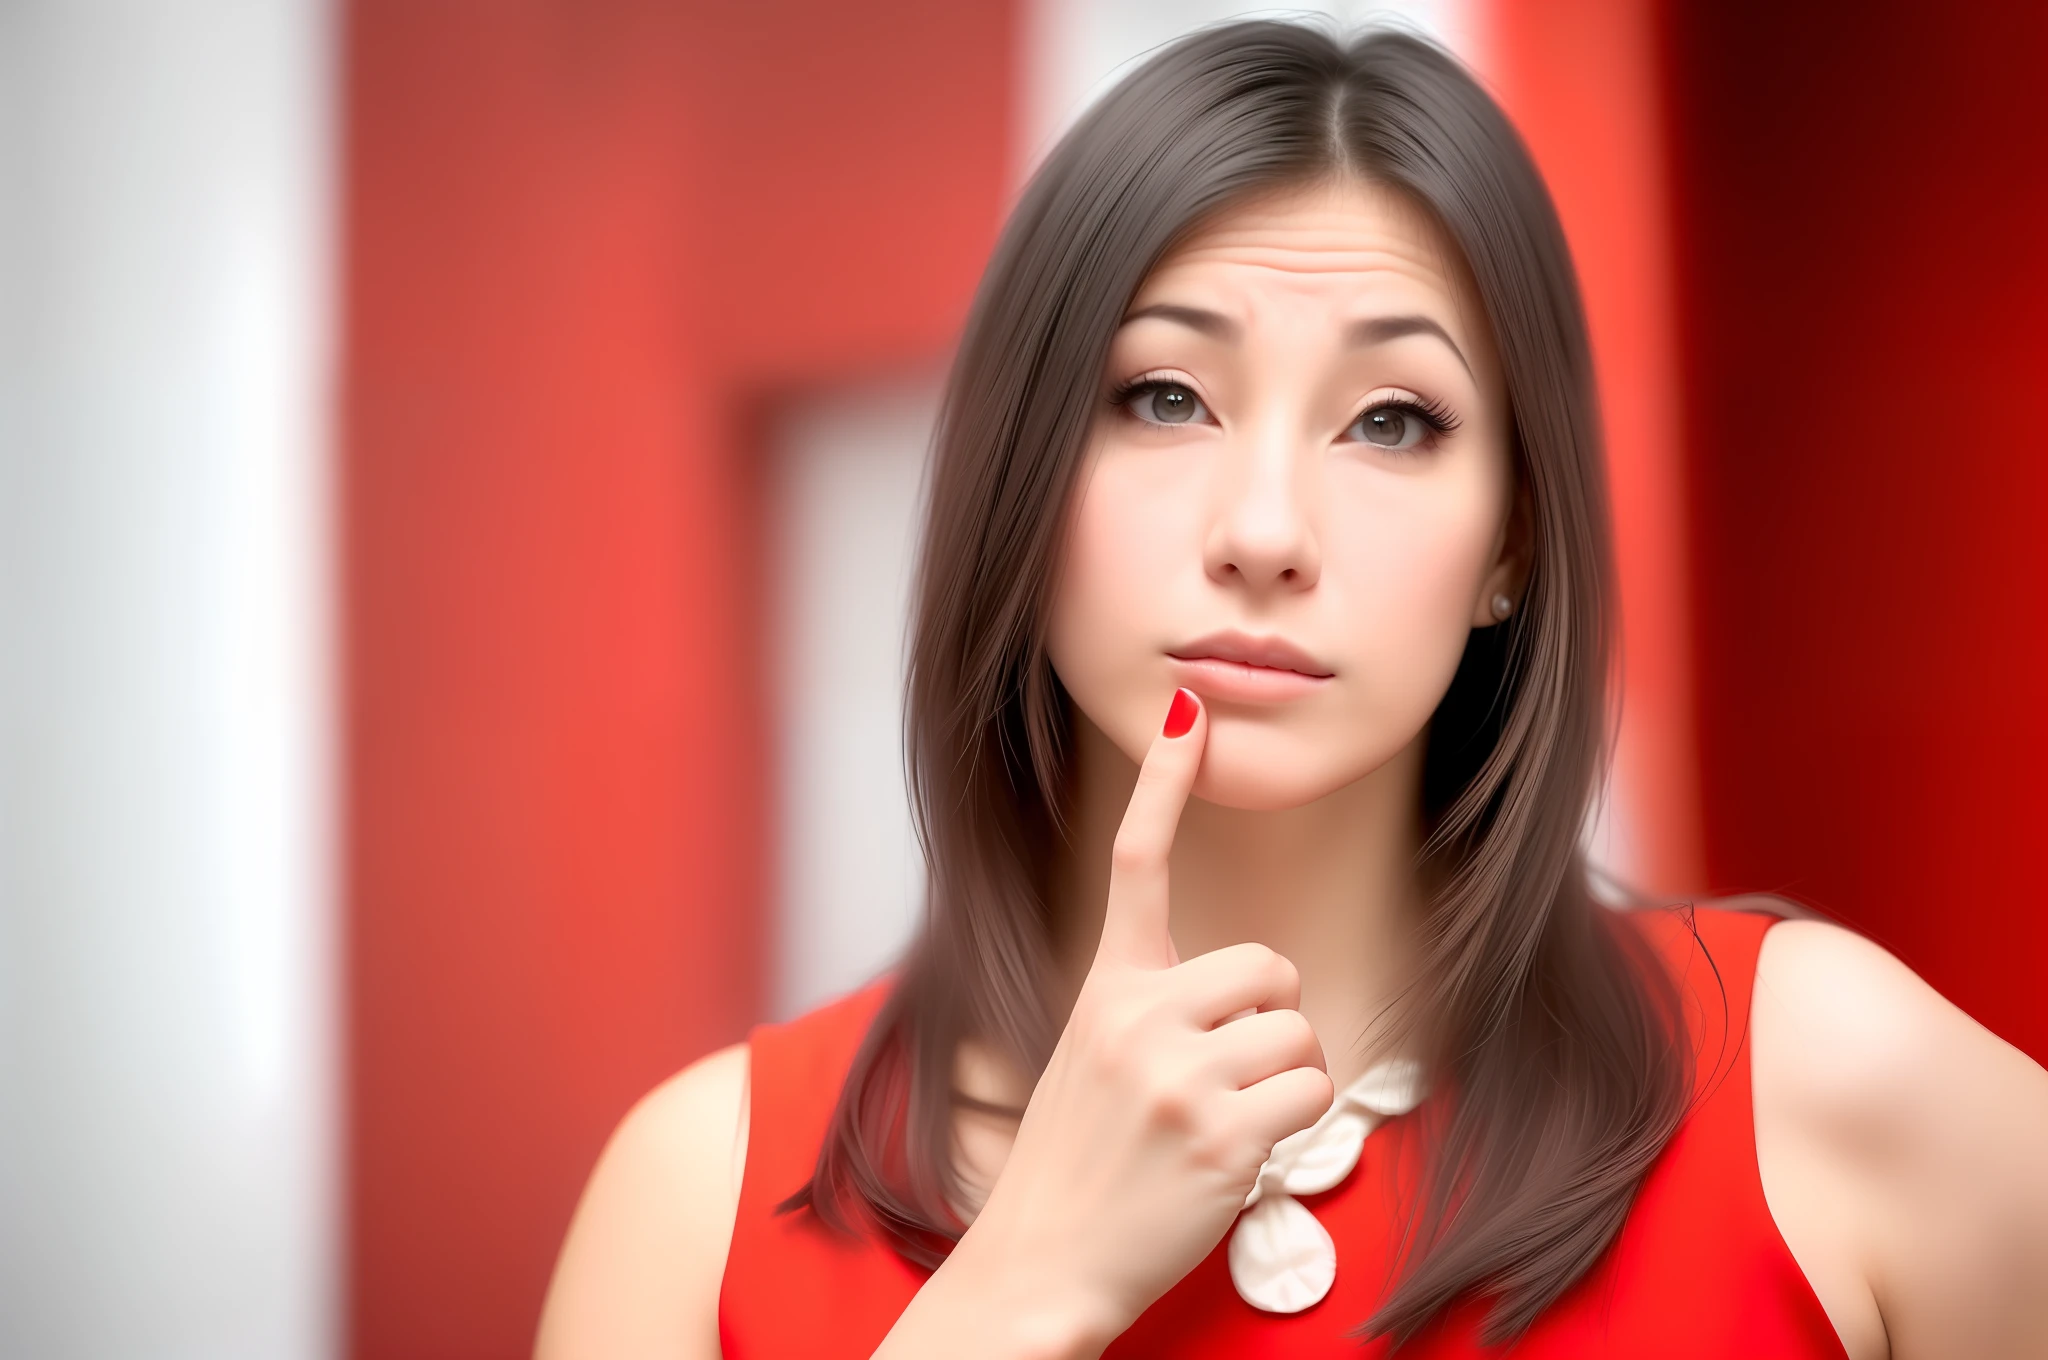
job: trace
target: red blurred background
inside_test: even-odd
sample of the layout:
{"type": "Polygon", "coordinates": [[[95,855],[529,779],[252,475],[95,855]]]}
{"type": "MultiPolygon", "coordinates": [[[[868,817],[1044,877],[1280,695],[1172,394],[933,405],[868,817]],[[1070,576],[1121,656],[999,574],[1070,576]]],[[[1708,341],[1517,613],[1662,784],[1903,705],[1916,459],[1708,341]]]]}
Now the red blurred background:
{"type": "MultiPolygon", "coordinates": [[[[794,396],[942,363],[1013,188],[1024,9],[999,2],[770,0],[728,7],[633,0],[356,0],[342,12],[342,499],[347,1350],[363,1358],[523,1354],[573,1201],[608,1131],[639,1093],[765,1015],[773,937],[774,794],[764,477],[769,427],[794,396]]],[[[2048,16],[2039,6],[1797,8],[1748,0],[1569,0],[1534,6],[1480,4],[1483,63],[1550,174],[1584,271],[1614,446],[1632,738],[1622,757],[1640,877],[1667,892],[1786,891],[1868,931],[1998,1033],[2048,1060],[2044,867],[2044,524],[2048,470],[2048,123],[2041,94],[2048,16]]]]}

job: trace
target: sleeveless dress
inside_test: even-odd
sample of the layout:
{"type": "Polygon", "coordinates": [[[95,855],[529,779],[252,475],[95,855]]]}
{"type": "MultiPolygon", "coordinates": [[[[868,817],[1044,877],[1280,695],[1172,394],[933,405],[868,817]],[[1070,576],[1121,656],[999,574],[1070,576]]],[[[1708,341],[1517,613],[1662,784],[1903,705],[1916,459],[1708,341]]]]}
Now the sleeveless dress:
{"type": "MultiPolygon", "coordinates": [[[[1550,1307],[1511,1349],[1516,1360],[1589,1360],[1596,1357],[1743,1358],[1846,1357],[1842,1344],[1769,1214],[1760,1182],[1753,1131],[1747,1027],[1755,961],[1772,916],[1701,908],[1690,914],[1697,938],[1680,912],[1642,913],[1643,924],[1680,982],[1697,1069],[1694,1106],[1644,1182],[1620,1233],[1603,1258],[1550,1307]]],[[[751,1036],[751,1121],[741,1194],[720,1299],[720,1333],[725,1359],[869,1357],[928,1274],[900,1258],[877,1236],[850,1237],[827,1230],[808,1211],[777,1215],[773,1206],[808,1180],[845,1072],[885,991],[879,983],[785,1025],[761,1026],[751,1036]]],[[[1298,1314],[1265,1314],[1242,1300],[1229,1276],[1225,1241],[1144,1313],[1105,1353],[1114,1360],[1142,1357],[1384,1357],[1393,1350],[1387,1337],[1361,1340],[1356,1331],[1385,1296],[1411,1158],[1402,1154],[1413,1120],[1398,1116],[1372,1131],[1349,1178],[1325,1193],[1302,1198],[1337,1244],[1337,1274],[1328,1296],[1298,1314]]],[[[1403,1360],[1435,1360],[1503,1354],[1477,1340],[1485,1305],[1476,1301],[1450,1310],[1399,1352],[1403,1360]]]]}

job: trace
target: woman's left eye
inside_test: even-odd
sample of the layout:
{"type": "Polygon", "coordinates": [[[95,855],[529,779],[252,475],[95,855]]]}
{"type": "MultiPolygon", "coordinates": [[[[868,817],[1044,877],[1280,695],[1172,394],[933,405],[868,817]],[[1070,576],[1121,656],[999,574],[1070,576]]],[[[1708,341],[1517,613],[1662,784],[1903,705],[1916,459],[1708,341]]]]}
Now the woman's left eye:
{"type": "Polygon", "coordinates": [[[1122,397],[1122,403],[1140,420],[1153,425],[1180,425],[1194,422],[1207,414],[1199,398],[1185,385],[1173,382],[1149,382],[1130,390],[1122,397]]]}
{"type": "Polygon", "coordinates": [[[1347,434],[1359,441],[1393,451],[1404,451],[1424,445],[1435,435],[1443,432],[1443,427],[1417,408],[1391,402],[1370,408],[1360,415],[1347,430],[1347,434]]]}

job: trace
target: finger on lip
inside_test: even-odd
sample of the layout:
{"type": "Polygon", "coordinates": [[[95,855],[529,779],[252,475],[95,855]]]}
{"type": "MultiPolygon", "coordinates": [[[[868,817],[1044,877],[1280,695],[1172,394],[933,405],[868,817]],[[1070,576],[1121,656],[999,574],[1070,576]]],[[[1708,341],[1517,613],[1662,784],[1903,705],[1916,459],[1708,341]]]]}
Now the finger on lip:
{"type": "Polygon", "coordinates": [[[1168,709],[1168,724],[1184,719],[1187,726],[1177,733],[1164,725],[1144,760],[1113,847],[1109,897],[1099,952],[1150,967],[1171,967],[1178,961],[1168,927],[1168,862],[1178,821],[1198,770],[1203,749],[1202,706],[1194,695],[1177,692],[1168,709]]]}

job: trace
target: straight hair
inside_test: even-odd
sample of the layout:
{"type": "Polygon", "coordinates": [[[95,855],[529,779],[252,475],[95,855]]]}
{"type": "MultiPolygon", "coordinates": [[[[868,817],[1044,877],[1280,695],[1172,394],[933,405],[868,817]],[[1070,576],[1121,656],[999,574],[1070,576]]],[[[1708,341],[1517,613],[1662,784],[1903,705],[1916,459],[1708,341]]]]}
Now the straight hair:
{"type": "Polygon", "coordinates": [[[1379,30],[1346,41],[1304,24],[1252,20],[1202,30],[1161,49],[1078,121],[1027,186],[982,280],[946,385],[934,445],[906,695],[906,753],[913,810],[928,868],[927,917],[847,1074],[811,1180],[784,1203],[851,1232],[865,1219],[908,1259],[933,1267],[961,1234],[951,1142],[956,1047],[973,1036],[1035,1075],[1058,1039],[1040,990],[1051,969],[1048,869],[1059,849],[1071,714],[1044,643],[1066,521],[1111,339],[1140,284],[1181,239],[1219,211],[1253,196],[1348,177],[1395,190],[1425,209],[1462,254],[1494,335],[1509,398],[1517,496],[1531,551],[1523,603],[1505,624],[1476,631],[1429,728],[1423,787],[1427,908],[1420,970],[1386,1032],[1424,1057],[1454,1098],[1426,1103],[1424,1169],[1391,1294],[1362,1329],[1405,1341],[1459,1299],[1487,1298],[1486,1341],[1514,1338],[1597,1260],[1619,1231],[1642,1179],[1683,1118],[1693,1081],[1675,985],[1630,921],[1595,902],[1578,839],[1604,760],[1610,654],[1607,509],[1586,326],[1567,245],[1541,176],[1501,109],[1451,56],[1415,36],[1379,30]]]}

